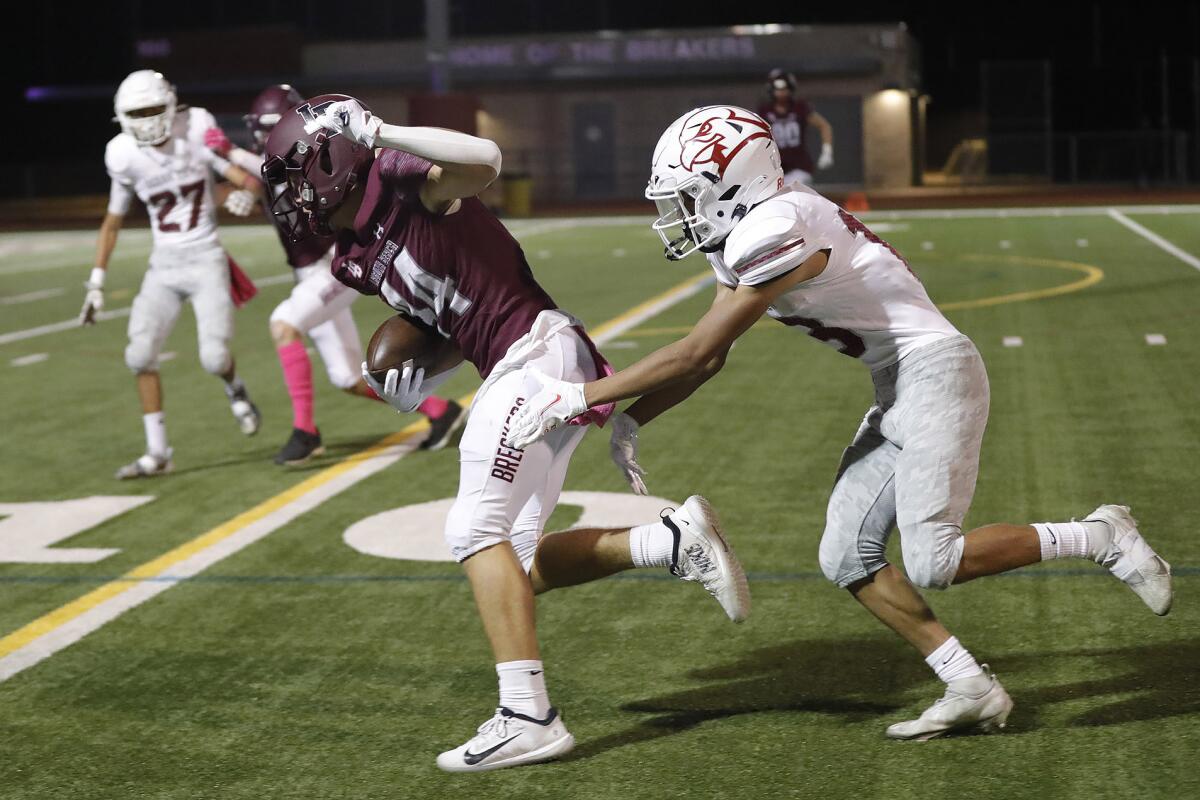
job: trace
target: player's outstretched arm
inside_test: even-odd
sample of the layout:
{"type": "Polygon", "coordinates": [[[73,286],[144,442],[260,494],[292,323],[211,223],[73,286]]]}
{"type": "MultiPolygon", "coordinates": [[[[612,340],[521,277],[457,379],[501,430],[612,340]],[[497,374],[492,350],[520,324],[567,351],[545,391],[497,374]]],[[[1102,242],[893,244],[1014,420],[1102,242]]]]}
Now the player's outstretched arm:
{"type": "Polygon", "coordinates": [[[103,288],[110,259],[117,242],[119,233],[123,223],[123,215],[109,211],[105,216],[101,224],[97,239],[95,262],[85,286],[85,299],[79,315],[79,324],[84,325],[94,324],[96,314],[103,309],[104,303],[103,288]]]}
{"type": "Polygon", "coordinates": [[[817,165],[819,169],[827,169],[833,166],[833,132],[832,127],[828,120],[816,111],[811,111],[806,120],[812,127],[818,131],[822,141],[822,146],[817,165]]]}
{"type": "Polygon", "coordinates": [[[685,338],[658,350],[622,371],[586,384],[574,384],[540,375],[543,386],[512,418],[506,441],[509,446],[521,449],[589,408],[663,390],[684,382],[700,381],[713,362],[725,354],[739,336],[751,327],[781,294],[822,271],[828,260],[827,251],[820,251],[788,273],[766,283],[753,286],[743,285],[719,298],[685,338]]]}
{"type": "Polygon", "coordinates": [[[502,162],[501,153],[495,142],[460,132],[440,128],[399,126],[385,123],[356,101],[348,100],[332,104],[312,123],[349,137],[368,147],[383,147],[404,151],[433,162],[434,166],[421,190],[422,203],[431,211],[440,212],[456,199],[474,196],[488,187],[499,175],[502,162]]]}

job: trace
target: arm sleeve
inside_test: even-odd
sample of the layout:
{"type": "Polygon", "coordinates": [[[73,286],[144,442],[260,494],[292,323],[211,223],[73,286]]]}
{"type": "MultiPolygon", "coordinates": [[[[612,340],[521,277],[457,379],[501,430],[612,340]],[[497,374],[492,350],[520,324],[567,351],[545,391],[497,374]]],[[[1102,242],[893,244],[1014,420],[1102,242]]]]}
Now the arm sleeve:
{"type": "Polygon", "coordinates": [[[493,141],[456,131],[438,128],[397,126],[384,123],[380,127],[376,140],[376,146],[400,150],[417,156],[435,163],[448,163],[470,165],[488,165],[499,175],[502,160],[499,148],[493,141]]]}
{"type": "Polygon", "coordinates": [[[234,165],[248,172],[255,177],[260,177],[264,157],[235,146],[230,151],[228,155],[228,161],[234,165]]]}
{"type": "Polygon", "coordinates": [[[122,216],[126,215],[131,207],[135,194],[131,186],[124,184],[114,176],[111,183],[109,200],[106,213],[122,216]]]}
{"type": "Polygon", "coordinates": [[[404,151],[386,149],[377,156],[378,174],[381,180],[396,190],[406,194],[418,191],[425,180],[433,164],[428,160],[404,151]]]}

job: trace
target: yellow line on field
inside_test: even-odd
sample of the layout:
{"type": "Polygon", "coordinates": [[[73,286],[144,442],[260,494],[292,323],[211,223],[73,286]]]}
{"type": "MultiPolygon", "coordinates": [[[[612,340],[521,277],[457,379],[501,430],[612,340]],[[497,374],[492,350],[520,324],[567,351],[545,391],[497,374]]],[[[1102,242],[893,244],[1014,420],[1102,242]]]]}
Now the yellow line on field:
{"type": "MultiPolygon", "coordinates": [[[[128,584],[165,576],[172,567],[243,530],[250,525],[347,472],[356,465],[377,455],[427,428],[429,423],[422,420],[384,438],[361,451],[352,454],[333,465],[191,540],[131,570],[125,574],[48,613],[0,639],[0,658],[8,655],[41,637],[69,623],[128,588],[128,584]]],[[[589,333],[598,337],[653,307],[675,293],[692,287],[709,279],[709,272],[704,272],[677,285],[600,325],[589,333]]],[[[457,401],[467,407],[475,395],[473,391],[457,401]]]]}
{"type": "Polygon", "coordinates": [[[41,617],[0,639],[0,657],[8,655],[43,635],[68,623],[126,589],[129,583],[164,576],[170,568],[211,546],[235,534],[251,524],[343,474],[357,464],[378,454],[428,427],[427,422],[421,421],[410,425],[349,456],[292,487],[185,543],[41,617]]]}

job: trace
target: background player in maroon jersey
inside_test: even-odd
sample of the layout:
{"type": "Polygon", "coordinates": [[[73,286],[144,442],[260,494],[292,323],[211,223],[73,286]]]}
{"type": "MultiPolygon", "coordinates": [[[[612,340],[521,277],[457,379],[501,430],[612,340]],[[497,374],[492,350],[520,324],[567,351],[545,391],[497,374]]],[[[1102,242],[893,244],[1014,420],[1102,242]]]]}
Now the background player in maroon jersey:
{"type": "Polygon", "coordinates": [[[768,100],[759,110],[759,115],[771,123],[773,135],[779,150],[786,183],[812,184],[814,169],[827,169],[833,165],[833,130],[829,122],[804,99],[797,96],[797,82],[793,75],[780,68],[769,72],[767,86],[768,100]],[[818,131],[823,144],[815,168],[808,147],[808,130],[810,126],[818,131]]]}
{"type": "MultiPolygon", "coordinates": [[[[293,430],[274,462],[296,466],[324,452],[321,436],[315,422],[312,369],[303,338],[306,333],[322,357],[331,384],[351,395],[380,399],[359,374],[363,347],[349,306],[359,296],[334,278],[330,269],[334,239],[333,235],[296,238],[289,235],[300,212],[280,208],[278,218],[264,205],[268,217],[279,223],[276,227],[290,267],[294,270],[295,285],[290,295],[273,310],[269,323],[293,409],[293,430]]],[[[281,115],[304,100],[293,87],[283,84],[267,87],[256,98],[244,119],[251,135],[253,153],[234,147],[218,128],[208,131],[207,143],[215,152],[256,175],[262,168],[262,148],[281,115]]],[[[429,419],[431,429],[421,448],[441,449],[465,419],[465,410],[456,402],[431,395],[415,409],[429,419]]]]}
{"type": "MultiPolygon", "coordinates": [[[[632,567],[669,567],[677,577],[702,583],[736,622],[747,615],[750,601],[743,571],[720,534],[713,511],[697,496],[663,519],[630,529],[581,529],[541,536],[563,485],[569,460],[590,421],[602,422],[612,408],[576,419],[527,449],[504,447],[508,421],[537,386],[527,383],[533,367],[568,380],[590,380],[611,371],[577,320],[561,310],[536,281],[518,243],[477,197],[499,174],[501,155],[494,142],[447,130],[386,125],[351,97],[323,94],[286,113],[268,139],[263,174],[270,184],[282,187],[306,215],[307,228],[317,235],[337,234],[334,274],[360,292],[379,295],[392,309],[418,319],[454,343],[485,380],[474,400],[460,447],[460,486],[444,531],[453,555],[463,564],[496,659],[500,690],[499,709],[464,745],[439,755],[438,766],[449,771],[478,771],[548,760],[568,751],[575,742],[548,698],[534,622],[534,593],[593,580],[632,567]]],[[[426,377],[409,362],[374,387],[398,410],[411,410],[450,373],[426,377]]]]}

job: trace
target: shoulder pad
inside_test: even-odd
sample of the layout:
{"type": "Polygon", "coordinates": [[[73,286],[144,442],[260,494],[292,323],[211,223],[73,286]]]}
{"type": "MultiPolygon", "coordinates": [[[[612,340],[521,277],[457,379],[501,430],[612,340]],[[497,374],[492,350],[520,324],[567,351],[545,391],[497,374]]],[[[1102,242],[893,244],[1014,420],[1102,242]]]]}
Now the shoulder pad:
{"type": "Polygon", "coordinates": [[[772,198],[752,210],[731,232],[726,240],[724,251],[724,262],[734,269],[762,254],[790,243],[801,235],[801,222],[795,206],[778,198],[772,198]]]}
{"type": "Polygon", "coordinates": [[[115,178],[123,176],[129,168],[132,159],[136,151],[137,146],[133,139],[124,133],[120,133],[113,137],[108,143],[106,147],[104,160],[106,169],[111,176],[115,178]]]}

